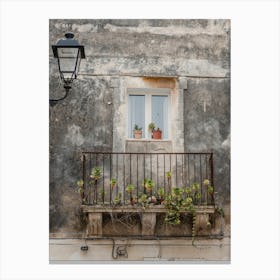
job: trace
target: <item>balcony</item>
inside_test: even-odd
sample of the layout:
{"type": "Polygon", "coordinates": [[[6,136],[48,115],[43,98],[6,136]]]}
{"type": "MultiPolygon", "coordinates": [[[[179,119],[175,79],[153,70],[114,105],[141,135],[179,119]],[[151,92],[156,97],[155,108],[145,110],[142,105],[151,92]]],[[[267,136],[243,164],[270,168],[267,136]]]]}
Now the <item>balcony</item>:
{"type": "Polygon", "coordinates": [[[83,174],[79,186],[82,202],[82,210],[87,216],[87,236],[118,235],[126,235],[157,236],[165,232],[169,235],[174,235],[173,226],[181,224],[191,216],[196,218],[196,224],[181,229],[181,235],[194,235],[194,231],[203,235],[206,231],[215,210],[214,199],[213,153],[130,153],[96,152],[84,151],[82,155],[83,165],[83,174]],[[121,228],[114,230],[113,220],[126,225],[127,229],[121,228]],[[135,227],[129,228],[129,222],[123,222],[128,216],[134,219],[135,227]],[[159,229],[162,225],[164,220],[170,225],[168,230],[159,229]]]}

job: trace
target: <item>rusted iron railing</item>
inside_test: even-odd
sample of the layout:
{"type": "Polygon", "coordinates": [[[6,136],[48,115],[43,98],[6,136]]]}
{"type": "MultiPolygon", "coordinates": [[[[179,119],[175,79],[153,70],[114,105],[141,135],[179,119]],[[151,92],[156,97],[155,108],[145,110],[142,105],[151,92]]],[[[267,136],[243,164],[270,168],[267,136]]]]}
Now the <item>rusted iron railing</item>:
{"type": "Polygon", "coordinates": [[[82,153],[83,177],[83,183],[82,194],[83,204],[90,205],[110,205],[115,204],[118,198],[122,205],[131,204],[131,197],[135,197],[137,202],[142,194],[147,194],[147,190],[144,186],[144,181],[149,180],[153,182],[154,187],[150,194],[157,194],[157,190],[160,188],[164,189],[165,194],[171,193],[172,188],[177,187],[183,188],[184,190],[188,187],[193,188],[194,184],[199,185],[200,198],[195,203],[201,205],[213,205],[213,200],[207,190],[203,183],[206,178],[210,181],[211,186],[214,186],[214,176],[213,153],[128,153],[106,152],[96,152],[86,151],[82,153]],[[128,185],[134,185],[133,192],[128,193],[126,189],[128,185]],[[98,176],[94,178],[94,171],[98,176]],[[166,176],[169,172],[171,176],[166,176]]]}

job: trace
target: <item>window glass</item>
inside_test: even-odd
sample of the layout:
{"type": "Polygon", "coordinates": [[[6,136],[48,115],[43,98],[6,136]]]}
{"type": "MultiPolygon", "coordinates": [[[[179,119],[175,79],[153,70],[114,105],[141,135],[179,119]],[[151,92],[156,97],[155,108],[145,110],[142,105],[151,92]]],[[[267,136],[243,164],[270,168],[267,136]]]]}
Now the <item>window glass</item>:
{"type": "Polygon", "coordinates": [[[144,139],[145,135],[145,96],[143,95],[129,95],[129,122],[128,120],[129,126],[129,137],[133,139],[133,134],[134,126],[137,125],[142,128],[142,136],[144,139]]]}
{"type": "Polygon", "coordinates": [[[152,98],[152,122],[155,124],[156,128],[160,128],[161,131],[162,129],[162,138],[164,139],[168,138],[168,117],[167,119],[168,113],[168,96],[153,95],[152,98]]]}

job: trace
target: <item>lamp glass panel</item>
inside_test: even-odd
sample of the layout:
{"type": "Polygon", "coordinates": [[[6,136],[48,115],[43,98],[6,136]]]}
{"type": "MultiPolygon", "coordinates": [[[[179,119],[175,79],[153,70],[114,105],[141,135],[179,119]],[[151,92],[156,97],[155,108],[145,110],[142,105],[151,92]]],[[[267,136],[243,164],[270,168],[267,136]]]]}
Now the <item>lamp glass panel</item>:
{"type": "Polygon", "coordinates": [[[64,79],[70,79],[73,77],[73,73],[74,73],[78,70],[74,68],[76,67],[76,65],[77,57],[79,53],[79,49],[77,48],[58,48],[58,53],[60,65],[60,70],[62,73],[64,77],[64,79]]]}
{"type": "Polygon", "coordinates": [[[58,48],[58,54],[60,62],[60,67],[61,71],[69,71],[73,72],[75,69],[76,62],[78,50],[77,48],[73,49],[74,48],[58,48]]]}

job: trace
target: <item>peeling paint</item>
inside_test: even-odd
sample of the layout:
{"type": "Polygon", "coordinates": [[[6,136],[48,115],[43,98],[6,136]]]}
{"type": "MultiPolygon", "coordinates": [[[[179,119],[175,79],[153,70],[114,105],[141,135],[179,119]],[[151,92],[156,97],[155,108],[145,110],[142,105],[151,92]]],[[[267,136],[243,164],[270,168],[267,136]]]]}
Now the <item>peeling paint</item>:
{"type": "Polygon", "coordinates": [[[174,89],[176,84],[176,80],[175,78],[159,77],[142,77],[142,81],[143,79],[144,83],[147,83],[150,87],[161,88],[169,88],[174,89]]]}
{"type": "Polygon", "coordinates": [[[65,141],[67,142],[70,141],[72,145],[77,146],[81,146],[84,142],[84,138],[80,131],[81,129],[80,127],[75,125],[76,124],[71,124],[73,125],[68,126],[68,132],[65,137],[65,141]]]}
{"type": "Polygon", "coordinates": [[[225,149],[230,149],[230,135],[227,136],[229,137],[225,138],[227,139],[222,142],[222,147],[225,149]]]}
{"type": "Polygon", "coordinates": [[[134,33],[147,33],[159,35],[172,36],[178,37],[182,36],[191,35],[204,34],[211,35],[215,34],[216,35],[223,35],[225,31],[229,29],[229,21],[225,21],[226,23],[225,25],[219,24],[214,24],[213,20],[208,22],[210,23],[205,27],[198,26],[192,27],[183,26],[171,24],[170,26],[159,27],[151,26],[148,21],[143,21],[136,27],[131,27],[117,26],[109,23],[104,26],[104,29],[111,32],[134,33]]]}

